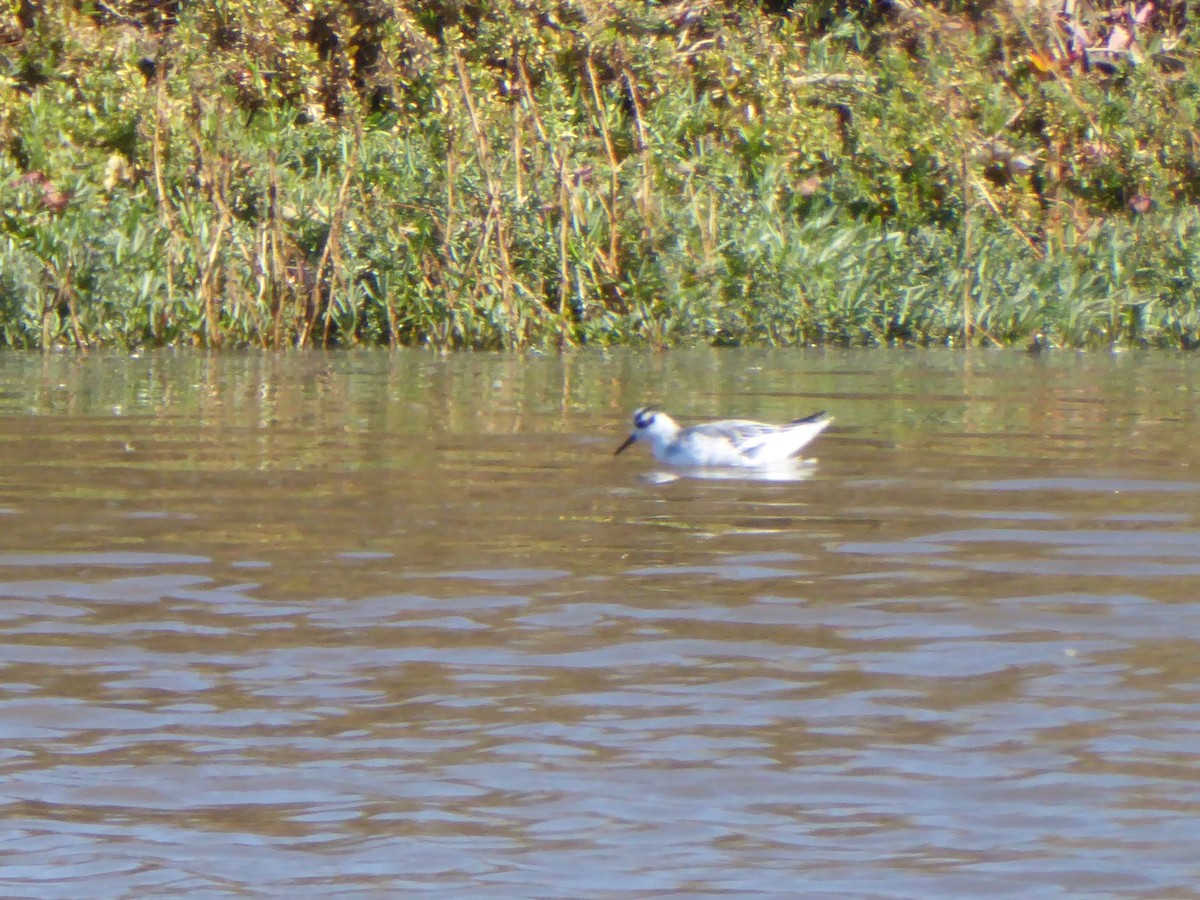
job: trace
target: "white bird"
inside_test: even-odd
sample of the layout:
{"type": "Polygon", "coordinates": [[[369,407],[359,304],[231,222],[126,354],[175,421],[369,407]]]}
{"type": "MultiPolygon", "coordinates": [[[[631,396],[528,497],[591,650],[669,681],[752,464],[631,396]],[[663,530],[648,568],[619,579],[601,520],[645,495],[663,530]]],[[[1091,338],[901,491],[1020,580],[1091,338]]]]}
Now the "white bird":
{"type": "Polygon", "coordinates": [[[637,441],[649,441],[654,457],[664,464],[680,466],[713,467],[768,467],[795,462],[796,455],[834,421],[822,411],[780,426],[744,420],[722,420],[683,428],[665,413],[652,407],[643,407],[633,414],[634,431],[615,452],[615,456],[637,441]]]}

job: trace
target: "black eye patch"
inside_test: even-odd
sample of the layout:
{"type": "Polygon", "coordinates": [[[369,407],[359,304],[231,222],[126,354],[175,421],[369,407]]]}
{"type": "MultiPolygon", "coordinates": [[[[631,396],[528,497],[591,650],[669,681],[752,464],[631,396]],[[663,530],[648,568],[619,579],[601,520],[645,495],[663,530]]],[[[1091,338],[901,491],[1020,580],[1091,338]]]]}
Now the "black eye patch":
{"type": "Polygon", "coordinates": [[[634,418],[634,423],[637,428],[642,429],[650,426],[654,420],[655,414],[653,410],[638,410],[634,418]]]}

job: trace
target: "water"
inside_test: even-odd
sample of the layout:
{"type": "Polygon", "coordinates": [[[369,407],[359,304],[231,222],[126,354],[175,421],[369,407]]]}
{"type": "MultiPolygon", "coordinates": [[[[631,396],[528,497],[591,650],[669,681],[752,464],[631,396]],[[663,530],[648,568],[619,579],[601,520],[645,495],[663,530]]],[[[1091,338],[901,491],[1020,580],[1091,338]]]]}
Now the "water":
{"type": "Polygon", "coordinates": [[[0,893],[11,897],[384,895],[435,888],[455,896],[574,896],[767,892],[814,897],[1200,897],[1200,416],[1200,366],[1193,357],[739,351],[548,358],[424,354],[0,357],[0,893]],[[838,421],[811,449],[820,459],[804,481],[662,480],[642,447],[612,459],[633,408],[651,399],[685,419],[736,414],[783,421],[825,407],[838,421]]]}

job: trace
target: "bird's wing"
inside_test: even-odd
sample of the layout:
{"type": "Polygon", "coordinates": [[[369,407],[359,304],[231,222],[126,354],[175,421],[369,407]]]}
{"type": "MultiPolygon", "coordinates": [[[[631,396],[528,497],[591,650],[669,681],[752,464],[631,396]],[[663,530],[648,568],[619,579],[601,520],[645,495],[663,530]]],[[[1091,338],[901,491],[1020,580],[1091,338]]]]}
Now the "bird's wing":
{"type": "Polygon", "coordinates": [[[779,429],[772,425],[746,420],[726,420],[694,426],[694,432],[710,439],[727,441],[741,454],[752,452],[770,435],[777,433],[779,429]]]}

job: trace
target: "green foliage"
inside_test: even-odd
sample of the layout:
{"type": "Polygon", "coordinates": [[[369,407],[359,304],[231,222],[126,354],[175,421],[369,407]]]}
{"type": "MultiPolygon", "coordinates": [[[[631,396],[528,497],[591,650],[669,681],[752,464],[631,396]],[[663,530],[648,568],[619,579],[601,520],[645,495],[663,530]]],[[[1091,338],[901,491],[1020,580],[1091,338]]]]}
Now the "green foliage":
{"type": "Polygon", "coordinates": [[[247,0],[178,5],[114,0],[101,6],[10,4],[0,10],[0,178],[0,343],[7,346],[408,344],[488,348],[587,343],[962,344],[1105,346],[1115,343],[1193,347],[1200,338],[1200,170],[1196,158],[1200,71],[1186,19],[1167,3],[1159,20],[1141,25],[1137,61],[1085,69],[1052,24],[1020,17],[1012,4],[792,4],[705,0],[683,5],[536,0],[500,4],[247,0]]]}

